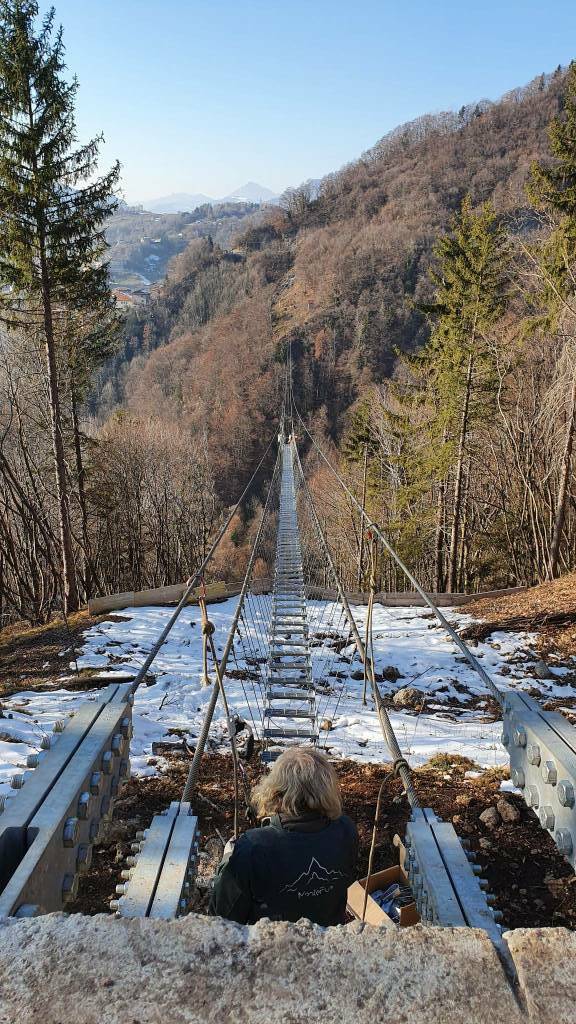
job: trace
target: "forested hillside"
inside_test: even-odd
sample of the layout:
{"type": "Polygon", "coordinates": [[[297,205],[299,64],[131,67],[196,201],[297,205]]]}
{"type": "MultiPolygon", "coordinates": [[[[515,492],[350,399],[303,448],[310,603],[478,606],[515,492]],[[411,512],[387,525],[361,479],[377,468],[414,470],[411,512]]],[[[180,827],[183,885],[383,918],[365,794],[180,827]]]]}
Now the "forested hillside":
{"type": "MultiPolygon", "coordinates": [[[[200,561],[224,508],[236,499],[277,428],[288,356],[291,352],[295,400],[306,422],[386,529],[410,565],[430,587],[451,590],[533,580],[573,565],[575,518],[571,473],[575,410],[573,272],[575,262],[576,70],[543,76],[495,104],[483,102],[450,114],[426,116],[389,134],[358,160],[322,181],[303,185],[266,210],[199,210],[162,228],[177,251],[148,305],[119,321],[106,280],[106,240],[114,242],[131,230],[129,260],[135,269],[148,259],[157,235],[139,234],[145,215],[116,208],[117,167],[98,181],[87,180],[99,142],[74,154],[73,87],[66,94],[66,111],[59,106],[63,44],[43,35],[47,76],[43,133],[63,154],[38,192],[36,147],[44,141],[25,122],[20,91],[7,101],[26,141],[25,179],[39,211],[30,228],[26,195],[12,195],[23,161],[7,135],[4,171],[6,222],[15,226],[5,238],[0,362],[0,616],[43,621],[60,605],[71,611],[90,594],[159,585],[187,577],[200,561]],[[25,261],[31,230],[42,252],[48,216],[54,239],[40,264],[25,261]],[[71,240],[63,260],[59,247],[63,236],[71,240]]],[[[311,449],[308,458],[330,538],[349,587],[368,585],[370,556],[353,513],[341,503],[311,449]]],[[[214,564],[217,575],[240,577],[256,519],[253,498],[214,564]]],[[[22,66],[35,68],[34,3],[12,11],[23,47],[22,66]]],[[[377,586],[403,587],[391,565],[373,566],[377,586]]],[[[259,478],[263,485],[271,467],[272,449],[259,478]]]]}
{"type": "MultiPolygon", "coordinates": [[[[323,439],[347,453],[347,470],[359,485],[365,448],[367,452],[368,498],[371,512],[387,525],[404,554],[432,588],[482,587],[535,579],[545,571],[560,482],[565,417],[566,343],[557,330],[528,328],[535,315],[546,317],[537,241],[550,232],[550,217],[526,193],[532,163],[549,157],[548,125],[564,106],[565,75],[559,70],[491,104],[484,102],[451,114],[425,116],[392,132],[359,160],[321,182],[320,188],[297,188],[264,222],[240,235],[231,254],[208,242],[195,242],[171,264],[167,278],[147,314],[129,321],[124,356],[131,361],[124,394],[115,394],[133,417],[150,416],[209,439],[210,457],[218,498],[230,503],[274,427],[286,353],[291,345],[296,399],[323,439]],[[437,386],[447,393],[429,393],[430,371],[415,365],[410,354],[426,351],[438,320],[432,309],[436,286],[429,272],[439,263],[432,250],[467,195],[473,211],[490,201],[507,242],[499,258],[509,263],[506,299],[473,347],[482,355],[467,386],[461,374],[469,339],[452,340],[451,366],[437,386]],[[464,393],[469,409],[462,446],[460,428],[464,393]]],[[[333,522],[334,541],[354,580],[359,540],[355,523],[338,508],[333,522]]],[[[572,541],[567,537],[562,553],[565,564],[571,563],[572,541]]],[[[389,586],[404,584],[382,567],[389,586]]],[[[319,473],[317,486],[329,485],[319,473]]]]}
{"type": "Polygon", "coordinates": [[[169,260],[184,250],[193,239],[209,237],[218,244],[227,246],[243,221],[257,213],[259,208],[257,204],[234,202],[215,204],[207,203],[190,212],[174,213],[151,212],[139,207],[131,207],[122,201],[113,213],[106,226],[106,237],[109,247],[110,279],[113,286],[123,287],[123,274],[141,274],[151,282],[159,281],[165,276],[169,260]]]}

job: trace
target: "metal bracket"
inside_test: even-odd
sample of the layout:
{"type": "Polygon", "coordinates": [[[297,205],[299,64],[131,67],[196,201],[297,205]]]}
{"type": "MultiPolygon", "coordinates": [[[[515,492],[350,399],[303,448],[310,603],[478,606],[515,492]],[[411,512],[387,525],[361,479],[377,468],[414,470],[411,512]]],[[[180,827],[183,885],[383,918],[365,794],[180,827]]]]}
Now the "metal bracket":
{"type": "Polygon", "coordinates": [[[191,813],[190,803],[175,801],[163,813],[154,817],[149,828],[137,835],[137,841],[132,847],[134,855],[127,860],[127,870],[121,872],[126,881],[115,888],[119,898],[111,901],[110,907],[123,917],[144,917],[172,919],[187,912],[196,871],[199,840],[198,818],[191,813]]]}
{"type": "Polygon", "coordinates": [[[502,931],[496,920],[499,913],[492,910],[488,902],[493,898],[483,890],[484,880],[479,879],[452,825],[441,821],[430,808],[414,810],[406,828],[404,868],[408,877],[422,923],[450,927],[475,927],[485,930],[495,945],[501,945],[502,931]]]}
{"type": "Polygon", "coordinates": [[[535,811],[543,828],[550,832],[559,850],[572,866],[576,867],[576,731],[560,714],[544,711],[537,702],[519,691],[506,691],[503,709],[503,724],[502,741],[509,751],[511,775],[514,785],[521,790],[527,805],[535,811]]]}
{"type": "Polygon", "coordinates": [[[84,702],[67,723],[56,723],[53,737],[45,737],[41,753],[28,759],[36,768],[12,779],[12,786],[19,791],[9,802],[0,818],[0,916],[29,916],[61,910],[64,904],[73,901],[77,893],[79,873],[87,870],[91,862],[92,846],[98,835],[102,821],[110,818],[117,793],[130,776],[129,747],[132,731],[132,710],[133,696],[131,684],[112,684],[100,692],[96,700],[84,702]]]}

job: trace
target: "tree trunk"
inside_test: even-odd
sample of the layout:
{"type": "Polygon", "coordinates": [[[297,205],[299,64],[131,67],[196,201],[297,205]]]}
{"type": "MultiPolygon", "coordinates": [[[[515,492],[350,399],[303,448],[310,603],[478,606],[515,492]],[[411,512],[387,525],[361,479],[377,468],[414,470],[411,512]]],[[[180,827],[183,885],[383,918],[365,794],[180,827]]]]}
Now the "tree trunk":
{"type": "Polygon", "coordinates": [[[445,541],[444,528],[444,515],[445,481],[440,481],[438,490],[436,518],[435,543],[435,589],[436,593],[442,592],[444,588],[444,545],[445,541]]]}
{"type": "Polygon", "coordinates": [[[71,382],[71,407],[78,493],[81,517],[82,541],[84,560],[84,576],[85,596],[88,600],[92,594],[92,586],[94,575],[94,569],[92,563],[91,549],[88,525],[88,517],[85,486],[86,480],[86,474],[83,459],[79,425],[76,393],[73,380],[71,382]]]}
{"type": "Polygon", "coordinates": [[[576,425],[576,371],[572,378],[570,402],[570,409],[567,422],[561,470],[560,482],[556,507],[553,533],[549,556],[548,569],[548,579],[554,579],[558,571],[558,562],[566,515],[567,502],[569,487],[574,437],[576,425]]]}
{"type": "MultiPolygon", "coordinates": [[[[365,531],[364,516],[360,515],[360,528],[357,575],[357,589],[359,593],[361,589],[363,571],[364,541],[365,531]]],[[[364,449],[363,474],[362,497],[362,511],[365,512],[366,506],[367,472],[368,444],[365,444],[364,449]]]]}
{"type": "Polygon", "coordinates": [[[50,286],[45,250],[44,225],[39,217],[39,254],[40,262],[46,362],[48,377],[52,440],[55,470],[62,560],[62,586],[64,610],[65,614],[76,611],[79,606],[78,592],[75,571],[64,449],[55,347],[50,286]]]}
{"type": "Polygon", "coordinates": [[[453,514],[450,543],[449,560],[448,593],[454,593],[457,587],[458,567],[458,549],[462,503],[462,491],[465,447],[467,436],[473,365],[473,355],[469,355],[459,441],[455,480],[453,514]]]}

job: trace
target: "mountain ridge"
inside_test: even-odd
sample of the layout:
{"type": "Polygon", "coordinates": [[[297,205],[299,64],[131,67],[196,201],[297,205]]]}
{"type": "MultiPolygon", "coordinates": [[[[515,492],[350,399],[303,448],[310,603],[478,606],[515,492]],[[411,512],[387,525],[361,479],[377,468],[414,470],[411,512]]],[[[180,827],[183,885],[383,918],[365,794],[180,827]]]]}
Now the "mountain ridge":
{"type": "Polygon", "coordinates": [[[150,199],[140,204],[147,211],[153,213],[175,213],[192,212],[199,207],[207,204],[215,206],[231,202],[246,203],[271,203],[279,200],[279,195],[266,187],[250,180],[224,197],[215,198],[202,193],[172,193],[165,196],[150,199]]]}

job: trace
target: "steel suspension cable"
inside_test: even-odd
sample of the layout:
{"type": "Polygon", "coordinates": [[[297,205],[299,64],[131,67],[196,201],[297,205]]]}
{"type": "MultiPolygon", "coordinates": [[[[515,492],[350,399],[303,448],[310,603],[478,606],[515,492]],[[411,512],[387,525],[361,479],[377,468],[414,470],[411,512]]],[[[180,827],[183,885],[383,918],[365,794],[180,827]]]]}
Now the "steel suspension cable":
{"type": "Polygon", "coordinates": [[[200,734],[197,741],[193,759],[188,774],[182,797],[182,801],[190,801],[194,791],[205,746],[220,691],[219,677],[224,678],[229,657],[232,650],[239,620],[242,613],[245,599],[251,580],[259,544],[263,531],[280,462],[280,452],[278,454],[268,494],[242,586],[233,620],[229,632],[225,647],[216,672],[217,678],[213,686],[211,696],[206,711],[200,734]]]}
{"type": "Polygon", "coordinates": [[[399,775],[411,807],[416,810],[420,806],[413,783],[410,768],[402,753],[388,714],[383,704],[382,699],[375,677],[372,665],[369,661],[347,598],[343,588],[315,508],[311,493],[304,475],[298,452],[295,445],[296,461],[307,496],[310,510],[333,579],[344,610],[360,657],[367,670],[382,731],[393,758],[393,772],[399,775]]]}
{"type": "Polygon", "coordinates": [[[133,692],[137,689],[144,679],[147,672],[166,640],[197,584],[202,578],[207,568],[229,527],[231,522],[249,491],[271,448],[275,438],[273,437],[270,441],[262,457],[244,490],[218,533],[200,567],[188,580],[183,594],[168,622],[150,651],[132,684],[133,692]]]}
{"type": "Polygon", "coordinates": [[[358,510],[368,526],[378,537],[386,550],[403,572],[414,588],[434,614],[466,659],[471,668],[477,673],[502,708],[504,701],[503,695],[486,671],[481,665],[438,607],[429,594],[425,591],[377,525],[365,511],[341,476],[332,465],[306,426],[298,409],[294,404],[295,411],[304,430],[310,439],[315,449],[332,474],[358,510]]]}

